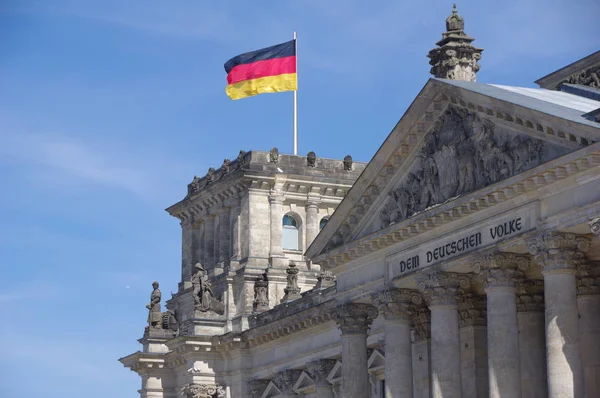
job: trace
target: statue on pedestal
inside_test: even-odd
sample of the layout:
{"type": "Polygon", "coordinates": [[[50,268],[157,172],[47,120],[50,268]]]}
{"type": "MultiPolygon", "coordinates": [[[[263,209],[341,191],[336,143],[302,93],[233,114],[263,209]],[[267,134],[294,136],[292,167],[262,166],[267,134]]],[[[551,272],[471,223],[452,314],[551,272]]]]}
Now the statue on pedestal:
{"type": "Polygon", "coordinates": [[[203,312],[213,311],[222,315],[224,312],[224,308],[223,304],[214,298],[214,294],[209,282],[207,272],[199,262],[195,266],[196,272],[192,275],[191,280],[193,288],[194,306],[195,310],[203,312]]]}
{"type": "Polygon", "coordinates": [[[160,302],[161,300],[161,293],[159,289],[159,283],[155,281],[156,282],[152,282],[153,290],[151,294],[150,302],[145,306],[149,311],[148,318],[147,322],[148,322],[151,328],[157,329],[162,327],[162,318],[160,302]]]}

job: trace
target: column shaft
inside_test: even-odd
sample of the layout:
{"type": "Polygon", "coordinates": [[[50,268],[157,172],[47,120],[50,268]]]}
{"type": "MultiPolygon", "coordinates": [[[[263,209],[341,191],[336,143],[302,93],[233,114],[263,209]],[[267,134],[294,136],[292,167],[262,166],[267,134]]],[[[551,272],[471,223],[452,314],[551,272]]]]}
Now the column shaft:
{"type": "Polygon", "coordinates": [[[514,287],[489,287],[485,290],[487,294],[488,336],[488,358],[489,378],[490,398],[521,397],[521,385],[519,355],[518,330],[515,289],[514,287]]]}
{"type": "Polygon", "coordinates": [[[579,296],[578,303],[580,317],[579,320],[582,354],[582,363],[584,371],[584,383],[585,397],[600,397],[600,300],[600,294],[579,296]]]}
{"type": "Polygon", "coordinates": [[[385,347],[386,351],[385,380],[386,398],[404,397],[408,397],[412,396],[413,388],[412,355],[411,334],[411,326],[409,321],[393,320],[386,320],[385,325],[385,347]]]}
{"type": "Polygon", "coordinates": [[[319,231],[318,208],[318,204],[312,201],[308,201],[306,205],[306,247],[309,247],[317,235],[319,231]]]}
{"type": "Polygon", "coordinates": [[[461,379],[460,346],[457,309],[456,305],[436,305],[429,307],[431,312],[431,361],[432,383],[432,396],[438,398],[461,398],[462,394],[461,389],[461,379]]]}
{"type": "Polygon", "coordinates": [[[351,334],[342,334],[342,384],[343,398],[369,397],[370,391],[370,385],[368,377],[367,352],[367,333],[353,333],[351,334]]]}
{"type": "Polygon", "coordinates": [[[549,398],[570,397],[578,398],[583,396],[583,381],[579,335],[575,276],[573,272],[567,273],[544,273],[545,299],[546,309],[545,313],[547,356],[548,388],[549,398]]]}
{"type": "Polygon", "coordinates": [[[273,195],[269,197],[270,207],[270,257],[283,256],[282,241],[282,235],[283,229],[282,225],[283,215],[283,197],[279,195],[273,195]]]}
{"type": "Polygon", "coordinates": [[[544,312],[520,312],[517,314],[518,320],[521,379],[521,386],[522,396],[528,398],[547,398],[547,392],[546,352],[544,312]]]}

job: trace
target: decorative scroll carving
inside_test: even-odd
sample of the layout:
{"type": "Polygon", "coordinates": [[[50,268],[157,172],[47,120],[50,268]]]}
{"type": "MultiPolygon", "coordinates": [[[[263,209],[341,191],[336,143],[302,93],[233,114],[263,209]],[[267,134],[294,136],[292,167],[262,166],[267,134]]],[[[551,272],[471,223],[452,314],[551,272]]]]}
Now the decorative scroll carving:
{"type": "Polygon", "coordinates": [[[336,365],[337,360],[333,359],[321,359],[306,363],[307,373],[311,379],[315,382],[316,385],[328,385],[327,377],[336,365]]]}
{"type": "Polygon", "coordinates": [[[571,75],[570,75],[566,82],[566,83],[584,85],[596,88],[600,88],[600,65],[597,65],[571,75]]]}
{"type": "Polygon", "coordinates": [[[458,304],[459,326],[461,328],[472,326],[485,326],[487,323],[487,303],[486,296],[481,296],[466,292],[465,292],[458,295],[457,300],[458,304]]]}
{"type": "Polygon", "coordinates": [[[307,160],[307,166],[310,167],[315,167],[316,165],[316,155],[314,151],[309,151],[306,158],[307,160]]]}
{"type": "Polygon", "coordinates": [[[255,312],[261,312],[269,310],[268,285],[268,281],[267,274],[265,271],[262,276],[257,279],[254,284],[254,299],[253,304],[255,312]]]}
{"type": "Polygon", "coordinates": [[[579,276],[577,279],[577,294],[581,296],[588,295],[596,295],[600,294],[600,262],[585,262],[579,266],[579,276]]]}
{"type": "Polygon", "coordinates": [[[344,170],[349,171],[351,171],[352,170],[353,162],[352,156],[348,155],[346,155],[343,160],[343,162],[344,170]]]}
{"type": "Polygon", "coordinates": [[[151,294],[150,302],[145,306],[149,311],[147,322],[151,328],[158,329],[162,328],[162,317],[160,301],[161,301],[161,292],[159,289],[159,283],[155,281],[152,284],[153,290],[151,294]]]}
{"type": "Polygon", "coordinates": [[[277,148],[275,147],[274,147],[270,150],[269,154],[270,162],[273,163],[277,164],[279,161],[279,152],[277,148]]]}
{"type": "Polygon", "coordinates": [[[250,398],[260,398],[270,382],[270,380],[264,379],[259,379],[257,380],[252,380],[247,383],[247,390],[250,398]]]}
{"type": "Polygon", "coordinates": [[[412,319],[414,327],[414,336],[416,341],[421,340],[429,340],[431,336],[431,314],[429,309],[425,307],[419,307],[414,310],[412,319]]]}
{"type": "Polygon", "coordinates": [[[546,232],[532,238],[527,241],[529,253],[533,255],[537,263],[541,266],[545,272],[560,270],[564,270],[575,271],[578,265],[585,261],[584,253],[588,251],[590,247],[590,241],[587,237],[579,235],[554,232],[546,232]]]}
{"type": "Polygon", "coordinates": [[[478,274],[482,276],[486,288],[489,287],[514,287],[516,279],[523,277],[523,272],[529,268],[530,262],[529,258],[526,256],[509,253],[496,252],[482,256],[472,265],[473,270],[478,274]]]}
{"type": "Polygon", "coordinates": [[[600,237],[600,217],[596,217],[589,222],[590,229],[593,234],[600,237]]]}
{"type": "Polygon", "coordinates": [[[317,283],[315,287],[315,289],[324,289],[332,286],[335,285],[335,275],[330,271],[321,271],[317,277],[317,283]]]}
{"type": "Polygon", "coordinates": [[[378,314],[377,308],[371,305],[360,303],[349,303],[336,308],[332,313],[332,317],[337,323],[343,334],[366,334],[370,328],[371,324],[378,314]]]}
{"type": "Polygon", "coordinates": [[[284,289],[285,296],[281,300],[282,303],[295,300],[301,297],[300,293],[301,289],[298,285],[297,281],[298,275],[299,270],[296,268],[296,264],[290,260],[289,266],[286,270],[287,276],[287,285],[284,289]]]}
{"type": "Polygon", "coordinates": [[[395,189],[389,192],[390,197],[380,213],[383,228],[393,223],[402,221],[427,208],[495,183],[534,167],[556,155],[559,150],[554,148],[550,156],[549,145],[540,140],[497,130],[495,125],[492,121],[480,118],[478,114],[451,105],[437,121],[433,130],[426,139],[424,146],[414,160],[404,181],[395,189]]]}
{"type": "Polygon", "coordinates": [[[544,285],[543,280],[522,280],[518,281],[516,291],[517,295],[516,299],[517,311],[522,312],[542,312],[544,309],[544,285]]]}
{"type": "Polygon", "coordinates": [[[293,387],[295,383],[300,376],[302,372],[301,370],[289,369],[278,372],[273,378],[273,382],[277,387],[283,394],[293,394],[293,387]]]}
{"type": "Polygon", "coordinates": [[[223,387],[218,385],[204,384],[189,383],[181,388],[181,395],[187,398],[225,398],[225,391],[223,387]]]}
{"type": "Polygon", "coordinates": [[[421,304],[423,300],[421,294],[417,291],[405,289],[388,289],[374,293],[372,296],[373,303],[378,307],[380,313],[384,316],[386,320],[396,320],[411,321],[415,305],[421,304]]]}
{"type": "Polygon", "coordinates": [[[457,293],[459,288],[464,289],[468,289],[471,283],[469,275],[449,272],[434,271],[417,277],[417,284],[424,297],[429,307],[445,305],[457,305],[457,293]]]}
{"type": "Polygon", "coordinates": [[[214,297],[214,294],[210,285],[206,271],[199,262],[195,266],[196,272],[192,275],[191,280],[193,288],[194,308],[197,311],[204,312],[213,311],[220,315],[224,314],[224,305],[214,297]]]}

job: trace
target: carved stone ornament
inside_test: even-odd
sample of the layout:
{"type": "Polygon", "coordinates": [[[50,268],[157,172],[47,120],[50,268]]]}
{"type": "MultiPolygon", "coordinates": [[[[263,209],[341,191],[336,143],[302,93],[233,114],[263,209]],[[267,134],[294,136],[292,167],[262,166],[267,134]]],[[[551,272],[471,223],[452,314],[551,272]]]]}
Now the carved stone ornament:
{"type": "Polygon", "coordinates": [[[224,314],[224,305],[214,297],[214,294],[209,282],[207,273],[200,263],[198,263],[194,266],[195,272],[191,278],[193,290],[194,306],[195,311],[206,312],[213,311],[220,315],[224,314]]]}
{"type": "Polygon", "coordinates": [[[429,307],[447,305],[457,305],[457,293],[459,288],[464,289],[468,289],[471,283],[469,275],[449,272],[434,271],[426,274],[419,275],[417,278],[417,284],[424,297],[429,307]]]}
{"type": "Polygon", "coordinates": [[[522,312],[543,312],[545,307],[544,294],[544,284],[543,280],[522,280],[517,283],[516,293],[517,293],[516,299],[517,311],[522,312]]]}
{"type": "Polygon", "coordinates": [[[230,159],[224,159],[223,163],[221,167],[223,174],[225,174],[229,173],[230,169],[230,163],[231,163],[230,159]]]}
{"type": "Polygon", "coordinates": [[[589,222],[590,229],[593,234],[600,237],[600,217],[596,217],[589,222]]]}
{"type": "Polygon", "coordinates": [[[543,268],[543,272],[560,271],[565,271],[574,272],[578,265],[582,264],[585,260],[584,253],[588,251],[590,247],[590,241],[587,237],[575,234],[554,232],[546,232],[529,239],[527,242],[529,253],[533,255],[537,263],[543,268]]]}
{"type": "Polygon", "coordinates": [[[577,280],[577,293],[579,296],[594,295],[600,295],[600,262],[593,262],[589,261],[579,266],[579,274],[577,280]]]}
{"type": "Polygon", "coordinates": [[[450,105],[444,114],[437,120],[431,133],[426,137],[425,144],[408,168],[409,172],[398,187],[389,192],[389,198],[380,213],[382,227],[402,221],[432,206],[441,204],[458,196],[467,194],[532,168],[565,152],[565,149],[552,146],[540,140],[499,130],[492,121],[480,118],[478,114],[456,106],[450,105]]]}
{"type": "Polygon", "coordinates": [[[468,292],[465,292],[457,295],[459,322],[459,327],[462,328],[472,326],[485,326],[487,323],[487,303],[486,296],[482,295],[482,296],[473,294],[468,292]]]}
{"type": "Polygon", "coordinates": [[[255,312],[263,312],[269,310],[268,285],[268,281],[267,274],[265,271],[262,276],[257,279],[254,284],[254,299],[253,304],[255,312]]]}
{"type": "Polygon", "coordinates": [[[299,299],[302,296],[300,295],[301,289],[297,284],[299,270],[296,268],[296,264],[290,260],[289,266],[286,270],[287,276],[287,285],[284,289],[285,296],[281,300],[282,303],[291,301],[299,299]]]}
{"type": "Polygon", "coordinates": [[[269,151],[270,162],[273,163],[277,164],[279,161],[279,152],[277,148],[275,147],[274,147],[269,151]]]}
{"type": "Polygon", "coordinates": [[[161,292],[159,289],[159,283],[155,281],[152,284],[153,290],[151,294],[150,302],[145,306],[149,311],[148,317],[147,321],[150,327],[154,329],[158,329],[162,328],[162,321],[161,304],[160,306],[161,298],[161,292]]]}
{"type": "Polygon", "coordinates": [[[414,310],[412,319],[415,333],[414,335],[416,341],[421,340],[429,340],[431,337],[431,314],[429,309],[425,307],[419,307],[414,310]]]}
{"type": "Polygon", "coordinates": [[[321,271],[317,277],[317,283],[315,287],[315,289],[324,289],[332,286],[335,285],[335,275],[330,271],[321,271]]]}
{"type": "Polygon", "coordinates": [[[332,313],[332,319],[336,321],[343,334],[366,334],[368,331],[374,319],[378,316],[378,312],[377,308],[371,305],[360,303],[349,303],[336,308],[332,313]]]}
{"type": "Polygon", "coordinates": [[[300,376],[302,372],[301,370],[289,369],[278,372],[273,378],[273,382],[277,387],[283,394],[293,394],[293,387],[296,382],[300,376]]]}
{"type": "Polygon", "coordinates": [[[386,320],[399,320],[408,322],[412,320],[412,315],[415,305],[418,305],[422,303],[423,299],[420,293],[414,290],[402,289],[387,289],[382,291],[374,293],[372,296],[372,302],[379,308],[379,313],[383,315],[386,320]]]}
{"type": "Polygon", "coordinates": [[[259,379],[257,380],[252,380],[247,383],[247,391],[249,395],[250,398],[261,398],[265,390],[269,384],[271,380],[263,379],[259,379]]]}
{"type": "Polygon", "coordinates": [[[195,175],[192,181],[188,186],[188,194],[194,194],[198,192],[201,188],[201,181],[200,177],[196,176],[195,175]]]}
{"type": "Polygon", "coordinates": [[[307,160],[307,166],[310,167],[315,167],[316,165],[316,155],[314,151],[309,151],[306,158],[307,160]]]}
{"type": "Polygon", "coordinates": [[[565,83],[584,85],[596,88],[600,88],[600,65],[596,65],[577,73],[571,74],[565,83]]]}
{"type": "Polygon", "coordinates": [[[238,155],[236,159],[237,163],[240,168],[245,165],[245,157],[246,153],[244,150],[240,150],[238,155]]]}
{"type": "Polygon", "coordinates": [[[189,383],[181,388],[181,395],[187,398],[225,398],[225,392],[224,388],[218,385],[189,383]]]}
{"type": "Polygon", "coordinates": [[[332,359],[320,359],[306,363],[306,371],[310,378],[314,381],[316,385],[328,385],[327,377],[331,372],[335,366],[338,360],[332,359]]]}
{"type": "Polygon", "coordinates": [[[472,267],[474,271],[482,277],[486,288],[489,287],[514,287],[517,279],[523,277],[523,272],[529,268],[530,262],[529,258],[526,256],[510,253],[495,252],[481,256],[478,260],[473,263],[472,267]]]}
{"type": "Polygon", "coordinates": [[[343,160],[343,162],[344,170],[349,171],[353,170],[352,169],[353,164],[353,160],[351,156],[350,155],[346,155],[343,160]]]}

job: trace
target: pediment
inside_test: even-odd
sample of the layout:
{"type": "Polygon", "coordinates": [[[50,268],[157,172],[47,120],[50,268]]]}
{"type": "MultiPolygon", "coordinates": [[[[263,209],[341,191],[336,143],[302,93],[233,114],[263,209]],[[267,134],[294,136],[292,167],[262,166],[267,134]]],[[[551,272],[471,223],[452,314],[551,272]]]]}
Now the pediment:
{"type": "Polygon", "coordinates": [[[271,381],[268,385],[265,390],[261,396],[261,398],[269,398],[276,397],[283,394],[280,389],[276,386],[274,382],[271,381]]]}
{"type": "MultiPolygon", "coordinates": [[[[600,125],[588,121],[575,111],[564,111],[563,107],[548,106],[543,113],[536,106],[527,107],[528,102],[516,96],[513,103],[506,102],[511,96],[495,98],[469,89],[469,83],[459,86],[437,79],[432,79],[426,85],[379,150],[307,252],[307,256],[313,259],[338,247],[426,212],[444,204],[466,196],[473,195],[480,190],[519,176],[541,165],[600,140],[600,125]]],[[[502,89],[492,87],[491,92],[502,89]]]]}
{"type": "Polygon", "coordinates": [[[384,368],[385,366],[385,357],[382,352],[376,349],[372,349],[372,351],[368,359],[368,371],[371,372],[375,372],[384,368]]]}

